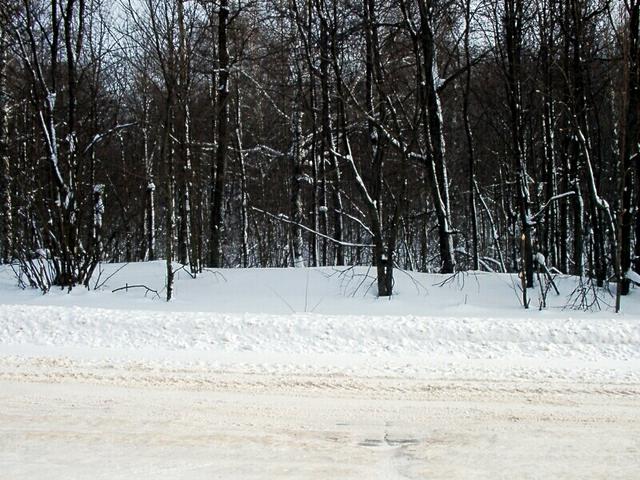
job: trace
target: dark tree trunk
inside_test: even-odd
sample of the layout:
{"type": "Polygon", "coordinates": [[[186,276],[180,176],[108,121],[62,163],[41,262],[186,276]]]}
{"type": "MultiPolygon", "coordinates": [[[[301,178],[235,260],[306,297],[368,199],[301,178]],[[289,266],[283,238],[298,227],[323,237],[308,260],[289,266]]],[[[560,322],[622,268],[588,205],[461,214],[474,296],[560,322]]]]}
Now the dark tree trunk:
{"type": "MultiPolygon", "coordinates": [[[[636,164],[636,177],[640,179],[640,166],[638,146],[640,134],[640,125],[638,117],[638,106],[640,102],[640,34],[639,30],[640,20],[640,1],[634,0],[627,4],[628,27],[625,50],[625,71],[624,104],[625,108],[621,144],[622,148],[621,155],[620,187],[619,192],[620,198],[618,253],[619,262],[618,275],[618,290],[621,295],[628,295],[630,282],[626,275],[631,267],[631,238],[632,224],[631,201],[633,186],[633,174],[634,160],[636,164]]],[[[640,258],[637,254],[634,268],[636,272],[640,271],[640,258]]],[[[640,252],[640,243],[636,237],[635,251],[640,252]]],[[[640,222],[638,214],[636,214],[636,222],[640,222]]],[[[616,306],[619,311],[619,297],[616,306]]],[[[636,227],[639,232],[640,228],[636,227]]]]}
{"type": "MultiPolygon", "coordinates": [[[[554,31],[555,4],[551,0],[540,14],[541,32],[541,49],[540,47],[543,104],[542,115],[542,140],[543,164],[545,187],[544,197],[547,202],[557,194],[557,172],[554,131],[554,121],[555,110],[554,106],[552,64],[553,57],[554,31]]],[[[558,236],[557,227],[557,204],[552,201],[544,215],[541,239],[543,248],[548,260],[551,265],[558,265],[559,255],[556,240],[558,236]]]]}
{"type": "Polygon", "coordinates": [[[215,162],[215,184],[211,215],[210,267],[223,267],[223,254],[222,247],[224,235],[224,197],[226,182],[226,166],[229,137],[228,133],[229,113],[228,99],[229,95],[229,55],[227,41],[227,31],[229,15],[229,0],[221,0],[219,9],[218,22],[218,50],[219,82],[217,88],[217,146],[215,162]]]}
{"type": "Polygon", "coordinates": [[[418,87],[421,92],[420,102],[428,156],[427,175],[430,180],[432,195],[438,223],[438,232],[440,251],[441,273],[453,273],[456,265],[454,254],[453,235],[451,224],[448,178],[445,160],[445,144],[444,140],[442,110],[438,90],[440,80],[437,76],[437,67],[433,26],[434,6],[432,0],[419,0],[418,4],[420,16],[420,44],[422,48],[422,66],[418,65],[417,68],[422,68],[423,81],[419,82],[418,87]]]}
{"type": "Polygon", "coordinates": [[[463,92],[463,121],[467,144],[469,192],[469,211],[471,228],[472,258],[472,266],[473,270],[479,270],[479,250],[478,246],[479,242],[477,214],[476,199],[476,191],[477,187],[475,169],[475,152],[473,142],[473,138],[469,116],[469,101],[471,85],[470,31],[471,29],[471,0],[466,0],[464,7],[465,13],[464,50],[466,71],[463,92]]]}
{"type": "Polygon", "coordinates": [[[0,170],[0,200],[2,203],[0,214],[2,223],[1,252],[0,256],[2,261],[6,263],[12,260],[14,254],[13,243],[13,235],[12,196],[11,191],[12,185],[10,165],[11,166],[9,147],[9,132],[8,128],[9,96],[6,85],[8,42],[6,41],[8,37],[4,23],[0,20],[0,170]]]}

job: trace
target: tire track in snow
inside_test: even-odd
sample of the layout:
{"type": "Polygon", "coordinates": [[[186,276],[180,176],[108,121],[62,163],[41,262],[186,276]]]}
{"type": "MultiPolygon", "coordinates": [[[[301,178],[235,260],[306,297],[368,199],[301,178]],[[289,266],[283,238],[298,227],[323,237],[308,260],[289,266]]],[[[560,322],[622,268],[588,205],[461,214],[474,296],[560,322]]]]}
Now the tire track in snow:
{"type": "Polygon", "coordinates": [[[575,379],[540,382],[531,378],[527,380],[499,380],[479,377],[474,379],[456,378],[416,378],[381,376],[360,377],[340,374],[298,373],[263,373],[247,370],[243,371],[211,370],[202,366],[172,368],[166,365],[140,362],[125,362],[118,364],[47,357],[35,358],[11,357],[0,357],[0,381],[12,381],[31,383],[83,383],[132,387],[208,391],[217,391],[311,395],[321,392],[336,397],[364,397],[415,399],[447,399],[463,397],[518,397],[527,396],[533,399],[543,396],[556,396],[585,394],[613,397],[640,397],[640,383],[616,383],[582,382],[575,379]]]}

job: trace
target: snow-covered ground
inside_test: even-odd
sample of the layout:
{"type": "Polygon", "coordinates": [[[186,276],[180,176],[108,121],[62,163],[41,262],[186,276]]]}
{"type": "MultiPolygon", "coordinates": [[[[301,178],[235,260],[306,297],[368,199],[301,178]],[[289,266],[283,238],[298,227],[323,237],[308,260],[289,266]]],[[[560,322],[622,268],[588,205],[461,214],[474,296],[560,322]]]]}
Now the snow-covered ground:
{"type": "Polygon", "coordinates": [[[636,478],[640,467],[640,304],[636,290],[623,302],[623,314],[613,314],[607,305],[614,301],[605,291],[600,293],[601,312],[568,309],[578,301],[575,278],[557,277],[560,296],[549,291],[546,309],[539,312],[540,292],[532,289],[530,310],[520,306],[516,276],[479,273],[460,274],[454,277],[396,272],[396,295],[390,299],[376,298],[373,275],[365,268],[211,270],[192,280],[185,270],[178,273],[175,299],[168,304],[143,287],[111,292],[118,287],[143,284],[163,296],[164,263],[105,265],[96,290],[53,291],[46,295],[18,288],[10,268],[0,271],[0,468],[0,478],[242,478],[636,478]]]}

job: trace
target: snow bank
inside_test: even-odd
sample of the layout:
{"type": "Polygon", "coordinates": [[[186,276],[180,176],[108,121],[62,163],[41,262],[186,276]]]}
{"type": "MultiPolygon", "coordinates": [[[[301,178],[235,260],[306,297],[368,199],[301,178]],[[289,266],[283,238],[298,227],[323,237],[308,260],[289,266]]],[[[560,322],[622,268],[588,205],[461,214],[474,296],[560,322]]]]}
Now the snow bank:
{"type": "Polygon", "coordinates": [[[444,378],[581,378],[590,381],[640,382],[640,324],[637,300],[633,294],[625,301],[627,314],[577,312],[560,308],[569,302],[577,283],[568,276],[556,279],[562,295],[549,295],[547,311],[525,310],[518,303],[517,287],[511,276],[496,274],[467,274],[458,276],[440,286],[447,276],[396,273],[398,294],[391,299],[377,298],[367,287],[371,280],[366,269],[288,269],[226,270],[208,272],[194,280],[182,272],[176,284],[177,300],[167,303],[138,289],[110,293],[112,289],[128,284],[144,284],[161,291],[164,280],[162,262],[124,266],[108,266],[103,278],[115,273],[99,291],[76,290],[69,294],[60,291],[43,296],[33,291],[19,291],[5,271],[0,279],[0,358],[67,357],[115,365],[126,360],[212,370],[271,373],[280,372],[444,378]]]}
{"type": "Polygon", "coordinates": [[[565,377],[577,369],[590,369],[592,378],[640,380],[640,322],[634,319],[600,320],[560,318],[550,319],[390,316],[371,316],[304,314],[273,315],[265,314],[229,314],[185,312],[130,311],[71,307],[4,306],[0,307],[0,355],[65,356],[95,359],[132,359],[173,364],[186,363],[202,363],[217,366],[239,364],[252,371],[258,367],[265,372],[301,369],[312,373],[330,368],[338,372],[369,374],[390,374],[408,376],[432,373],[447,375],[482,367],[496,375],[514,376],[521,369],[551,369],[565,377]]]}

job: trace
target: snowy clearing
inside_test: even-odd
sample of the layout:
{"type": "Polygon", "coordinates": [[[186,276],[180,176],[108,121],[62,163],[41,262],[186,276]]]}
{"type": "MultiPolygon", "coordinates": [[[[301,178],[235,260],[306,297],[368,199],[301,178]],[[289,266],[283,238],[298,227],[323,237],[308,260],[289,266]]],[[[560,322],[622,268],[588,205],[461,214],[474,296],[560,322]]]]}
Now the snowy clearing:
{"type": "MultiPolygon", "coordinates": [[[[110,293],[128,283],[163,289],[162,263],[126,265],[98,291],[52,292],[46,296],[18,289],[7,270],[0,276],[0,414],[1,418],[0,469],[10,478],[329,478],[635,478],[640,466],[640,307],[634,294],[625,300],[625,314],[564,310],[576,282],[569,277],[558,278],[561,296],[549,295],[550,309],[525,311],[519,305],[511,276],[466,273],[439,287],[445,276],[398,274],[397,295],[390,300],[378,299],[362,285],[366,268],[341,273],[333,270],[225,270],[192,279],[182,274],[176,285],[176,300],[167,304],[139,289],[110,293]]],[[[107,265],[106,277],[122,266],[107,265]]]]}

